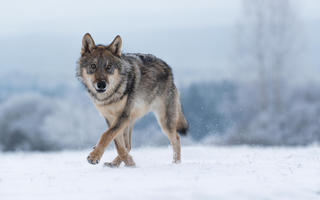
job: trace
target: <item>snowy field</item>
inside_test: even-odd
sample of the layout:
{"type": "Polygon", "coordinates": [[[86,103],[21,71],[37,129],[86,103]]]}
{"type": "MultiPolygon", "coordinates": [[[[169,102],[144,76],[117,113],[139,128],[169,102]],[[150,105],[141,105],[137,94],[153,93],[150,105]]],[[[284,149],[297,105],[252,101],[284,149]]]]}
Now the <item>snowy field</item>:
{"type": "MultiPolygon", "coordinates": [[[[182,164],[178,165],[171,164],[171,148],[150,148],[134,149],[131,153],[137,164],[137,168],[129,168],[121,167],[116,169],[106,168],[101,164],[94,166],[87,163],[86,158],[89,151],[80,151],[49,153],[0,153],[0,200],[14,199],[33,200],[55,199],[59,200],[64,199],[92,199],[96,200],[103,199],[135,199],[139,200],[146,199],[158,200],[171,199],[195,199],[199,200],[206,199],[234,199],[267,200],[271,199],[292,200],[298,199],[305,200],[320,199],[320,148],[315,146],[304,148],[264,148],[240,147],[207,147],[191,146],[182,148],[182,164]]],[[[115,151],[107,150],[102,161],[110,161],[115,155],[115,151]]]]}

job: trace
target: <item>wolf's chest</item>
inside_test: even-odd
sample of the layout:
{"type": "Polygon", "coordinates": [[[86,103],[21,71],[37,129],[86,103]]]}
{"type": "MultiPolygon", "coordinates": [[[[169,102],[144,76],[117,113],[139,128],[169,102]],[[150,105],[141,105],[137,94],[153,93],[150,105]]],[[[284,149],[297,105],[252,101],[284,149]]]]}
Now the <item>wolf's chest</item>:
{"type": "Polygon", "coordinates": [[[126,97],[121,100],[112,104],[106,105],[101,105],[95,104],[95,105],[97,109],[104,118],[110,120],[108,121],[112,121],[122,113],[124,108],[125,107],[127,98],[126,97]]]}

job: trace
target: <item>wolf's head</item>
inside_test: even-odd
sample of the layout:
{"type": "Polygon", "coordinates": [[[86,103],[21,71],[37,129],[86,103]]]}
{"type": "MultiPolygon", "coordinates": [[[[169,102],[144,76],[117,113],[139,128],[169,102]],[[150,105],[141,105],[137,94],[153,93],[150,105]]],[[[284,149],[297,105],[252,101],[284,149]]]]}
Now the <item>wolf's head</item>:
{"type": "Polygon", "coordinates": [[[113,95],[118,90],[120,86],[126,82],[125,77],[127,70],[125,65],[121,59],[121,49],[122,41],[120,35],[116,36],[112,43],[106,46],[102,45],[96,45],[90,34],[86,33],[83,37],[82,41],[81,56],[79,62],[77,71],[77,75],[82,83],[83,83],[91,95],[98,100],[102,101],[113,95]]]}

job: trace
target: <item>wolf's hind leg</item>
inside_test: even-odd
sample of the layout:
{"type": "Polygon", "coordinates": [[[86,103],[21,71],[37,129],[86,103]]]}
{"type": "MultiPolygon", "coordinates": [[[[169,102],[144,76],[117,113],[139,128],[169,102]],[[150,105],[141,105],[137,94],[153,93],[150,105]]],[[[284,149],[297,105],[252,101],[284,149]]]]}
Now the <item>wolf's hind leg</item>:
{"type": "Polygon", "coordinates": [[[178,112],[177,108],[174,103],[170,103],[165,103],[155,113],[157,117],[157,119],[160,125],[162,130],[167,136],[172,146],[173,150],[173,163],[180,163],[181,161],[181,153],[180,138],[177,132],[177,127],[176,129],[177,123],[178,112]]]}
{"type": "Polygon", "coordinates": [[[132,145],[131,146],[132,138],[131,140],[132,136],[132,132],[134,124],[133,123],[129,125],[124,132],[124,135],[125,145],[128,152],[129,153],[131,149],[132,145]]]}
{"type": "Polygon", "coordinates": [[[177,164],[180,163],[181,163],[181,150],[180,141],[180,137],[175,130],[173,131],[163,129],[167,136],[172,146],[173,150],[173,163],[177,164]]]}

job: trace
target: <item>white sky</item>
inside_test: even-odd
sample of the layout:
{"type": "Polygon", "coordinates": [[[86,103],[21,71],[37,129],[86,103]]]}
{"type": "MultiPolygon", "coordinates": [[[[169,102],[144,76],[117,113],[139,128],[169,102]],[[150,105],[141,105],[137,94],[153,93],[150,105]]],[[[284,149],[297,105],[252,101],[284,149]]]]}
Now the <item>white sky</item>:
{"type": "MultiPolygon", "coordinates": [[[[155,1],[145,0],[139,0],[103,1],[95,0],[91,1],[83,0],[76,1],[56,0],[52,1],[34,0],[23,1],[15,0],[1,2],[0,15],[0,24],[2,28],[1,35],[12,34],[30,33],[42,31],[47,32],[68,32],[79,31],[82,29],[93,29],[110,27],[120,29],[161,28],[179,27],[216,26],[227,25],[232,24],[239,13],[241,6],[241,0],[180,0],[176,1],[168,0],[155,1]]],[[[306,20],[320,20],[320,0],[292,0],[299,5],[302,17],[306,20]]]]}
{"type": "MultiPolygon", "coordinates": [[[[22,1],[16,0],[6,1],[2,0],[0,8],[0,34],[2,43],[10,44],[8,52],[2,48],[2,71],[6,69],[10,70],[15,66],[19,68],[34,65],[34,69],[38,69],[37,65],[47,67],[53,65],[64,69],[65,65],[73,65],[77,58],[82,35],[88,31],[92,34],[97,43],[105,43],[112,40],[115,35],[120,34],[123,38],[124,52],[136,52],[153,53],[172,64],[174,69],[179,69],[188,74],[203,71],[202,76],[207,75],[211,78],[234,76],[226,66],[231,58],[221,57],[222,53],[229,57],[226,47],[231,45],[230,32],[241,12],[241,6],[242,0],[162,0],[158,1],[144,0],[117,0],[108,1],[102,0],[80,0],[76,1],[58,0],[51,1],[35,0],[22,1]],[[16,51],[17,47],[34,44],[34,48],[30,51],[16,51]],[[203,68],[195,71],[195,66],[199,69],[204,66],[213,70],[209,73],[203,68]],[[43,61],[37,60],[33,55],[40,55],[43,61]],[[43,49],[48,42],[51,51],[43,49]],[[200,50],[195,54],[187,48],[200,50]],[[62,39],[64,40],[64,44],[54,45],[62,39]],[[14,52],[17,56],[15,60],[10,57],[14,52]],[[190,57],[196,54],[196,60],[190,57]],[[166,46],[172,43],[172,47],[166,46]],[[198,63],[201,58],[202,64],[198,63]]],[[[320,24],[320,0],[292,0],[296,5],[304,23],[320,24]]]]}
{"type": "Polygon", "coordinates": [[[144,0],[100,1],[96,0],[92,1],[86,1],[82,0],[76,1],[67,1],[63,0],[47,1],[36,0],[22,1],[13,0],[1,3],[0,21],[1,27],[7,27],[0,34],[18,34],[22,32],[31,33],[34,31],[52,31],[56,32],[65,31],[76,31],[80,29],[91,29],[99,27],[103,28],[110,27],[121,29],[140,28],[148,27],[149,28],[169,28],[173,26],[178,26],[185,27],[190,26],[194,27],[199,26],[224,25],[232,22],[236,16],[236,13],[239,7],[239,0],[227,1],[218,0],[198,1],[189,0],[179,1],[166,0],[156,1],[144,0]]]}

